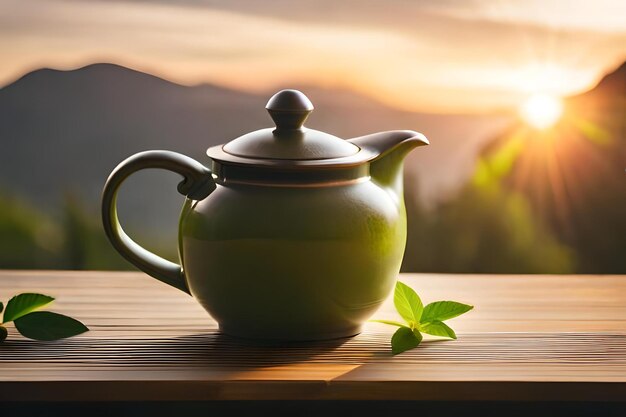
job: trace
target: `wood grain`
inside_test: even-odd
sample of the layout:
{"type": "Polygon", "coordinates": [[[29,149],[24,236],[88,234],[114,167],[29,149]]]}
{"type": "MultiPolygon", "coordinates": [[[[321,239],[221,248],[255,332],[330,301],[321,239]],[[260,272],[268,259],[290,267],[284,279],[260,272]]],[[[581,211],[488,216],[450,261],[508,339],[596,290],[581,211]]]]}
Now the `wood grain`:
{"type": "MultiPolygon", "coordinates": [[[[37,291],[58,297],[51,309],[78,318],[90,327],[91,331],[71,339],[53,342],[37,342],[24,339],[9,325],[9,339],[0,345],[0,400],[61,401],[223,400],[405,400],[626,401],[626,276],[504,276],[405,274],[400,279],[417,289],[425,302],[449,298],[475,305],[475,311],[449,322],[460,337],[456,341],[427,338],[419,348],[394,357],[390,353],[389,339],[395,328],[368,322],[363,333],[354,338],[323,342],[273,345],[252,343],[220,335],[215,322],[191,298],[138,272],[0,271],[0,299],[5,301],[16,292],[37,291]]],[[[392,303],[389,299],[375,317],[395,319],[392,303]]]]}

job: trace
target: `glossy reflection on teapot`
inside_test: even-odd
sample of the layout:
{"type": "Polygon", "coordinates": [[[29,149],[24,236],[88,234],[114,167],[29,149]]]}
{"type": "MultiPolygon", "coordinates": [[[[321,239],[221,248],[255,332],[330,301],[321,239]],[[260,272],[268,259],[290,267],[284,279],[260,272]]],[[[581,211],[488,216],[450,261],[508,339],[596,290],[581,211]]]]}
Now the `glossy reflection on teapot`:
{"type": "Polygon", "coordinates": [[[251,132],[222,145],[209,148],[210,168],[184,155],[167,151],[148,151],[131,156],[115,168],[104,187],[102,205],[104,228],[113,245],[126,259],[150,275],[192,295],[218,323],[222,332],[239,337],[273,340],[317,340],[351,336],[360,332],[361,325],[373,314],[390,293],[400,268],[406,241],[406,217],[403,199],[402,170],[404,157],[415,147],[428,144],[424,136],[413,131],[389,131],[347,140],[302,126],[314,107],[305,95],[295,90],[283,90],[272,97],[266,107],[276,127],[251,132]],[[180,265],[168,261],[144,249],[127,236],[118,222],[116,204],[117,189],[128,175],[145,168],[162,168],[176,172],[184,177],[177,190],[185,196],[179,226],[179,245],[180,265]]]}

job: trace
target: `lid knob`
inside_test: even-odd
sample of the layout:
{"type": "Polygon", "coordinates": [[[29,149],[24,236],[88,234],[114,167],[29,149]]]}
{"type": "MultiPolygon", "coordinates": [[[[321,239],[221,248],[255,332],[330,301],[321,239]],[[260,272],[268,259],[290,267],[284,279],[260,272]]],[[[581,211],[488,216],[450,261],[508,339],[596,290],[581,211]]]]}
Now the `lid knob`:
{"type": "Polygon", "coordinates": [[[268,102],[266,108],[275,123],[277,130],[287,130],[300,129],[314,108],[310,100],[301,92],[297,90],[287,89],[279,92],[272,96],[268,102]]]}

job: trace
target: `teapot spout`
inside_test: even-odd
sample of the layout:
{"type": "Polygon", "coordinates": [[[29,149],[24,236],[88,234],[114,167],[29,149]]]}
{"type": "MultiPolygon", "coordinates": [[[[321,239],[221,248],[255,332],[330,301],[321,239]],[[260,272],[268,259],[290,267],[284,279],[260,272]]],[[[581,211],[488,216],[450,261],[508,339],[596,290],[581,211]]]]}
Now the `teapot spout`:
{"type": "Polygon", "coordinates": [[[429,140],[422,134],[414,131],[406,130],[400,130],[396,131],[387,131],[351,139],[348,141],[354,144],[377,155],[370,164],[370,174],[374,181],[389,191],[396,199],[399,204],[403,199],[403,163],[405,158],[410,151],[419,146],[429,145],[429,140]]]}

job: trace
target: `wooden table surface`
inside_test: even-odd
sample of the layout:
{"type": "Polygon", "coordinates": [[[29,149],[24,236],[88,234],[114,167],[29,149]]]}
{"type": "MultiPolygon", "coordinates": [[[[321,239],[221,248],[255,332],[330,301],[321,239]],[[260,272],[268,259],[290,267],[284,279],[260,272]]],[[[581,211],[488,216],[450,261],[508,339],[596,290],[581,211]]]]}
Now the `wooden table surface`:
{"type": "MultiPolygon", "coordinates": [[[[17,292],[41,292],[58,298],[49,308],[82,320],[92,331],[68,340],[42,343],[22,338],[9,324],[9,338],[0,345],[0,401],[145,401],[230,400],[350,400],[499,401],[626,401],[626,276],[555,276],[402,274],[401,279],[416,289],[425,303],[447,298],[475,305],[474,311],[448,322],[458,333],[459,340],[439,340],[427,337],[419,348],[392,357],[389,341],[395,328],[369,322],[361,335],[348,339],[308,344],[254,345],[219,334],[216,324],[193,299],[138,272],[0,271],[0,299],[5,301],[17,292]]],[[[374,317],[396,319],[390,299],[374,317]]]]}

